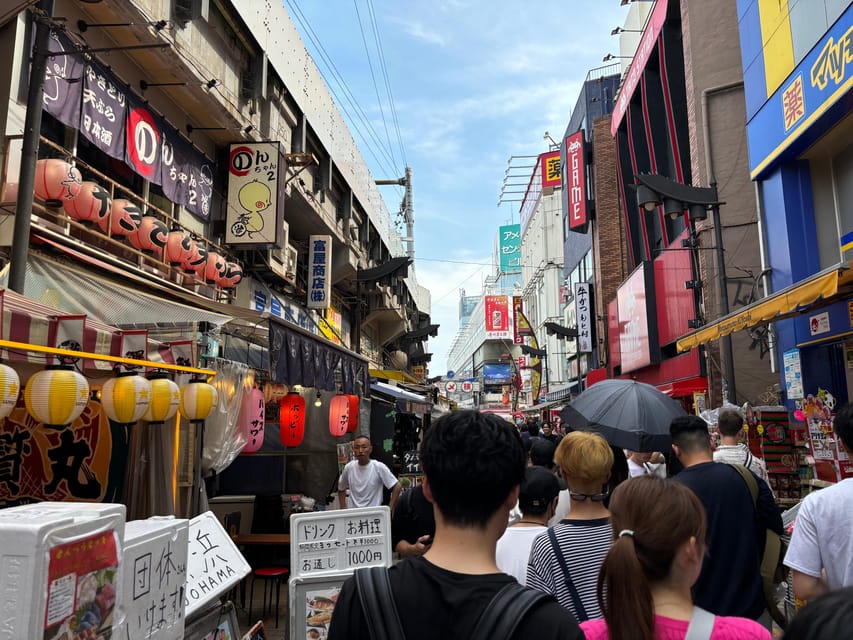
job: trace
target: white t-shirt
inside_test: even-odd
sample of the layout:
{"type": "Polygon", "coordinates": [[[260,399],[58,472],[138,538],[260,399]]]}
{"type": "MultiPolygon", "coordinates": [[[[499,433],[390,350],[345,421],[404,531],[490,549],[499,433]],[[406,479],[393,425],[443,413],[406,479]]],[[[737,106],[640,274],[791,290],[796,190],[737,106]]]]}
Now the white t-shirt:
{"type": "Polygon", "coordinates": [[[349,489],[349,495],[347,501],[348,507],[358,507],[381,506],[383,497],[383,486],[390,489],[398,483],[397,479],[385,464],[376,460],[371,460],[365,465],[360,465],[357,460],[351,460],[345,467],[340,477],[338,486],[339,490],[349,489]]]}
{"type": "Polygon", "coordinates": [[[558,495],[558,501],[555,510],[554,516],[548,521],[548,527],[553,526],[569,516],[571,505],[571,501],[568,488],[560,491],[558,495]]]}
{"type": "Polygon", "coordinates": [[[853,585],[853,511],[850,507],[853,502],[853,477],[807,495],[800,506],[794,525],[791,541],[785,556],[784,565],[812,577],[820,577],[822,569],[826,571],[827,582],[830,590],[853,585]]]}
{"type": "Polygon", "coordinates": [[[650,462],[639,464],[628,458],[627,461],[629,473],[629,477],[635,477],[648,474],[656,475],[661,478],[666,478],[666,465],[662,463],[654,464],[650,462]]]}
{"type": "Polygon", "coordinates": [[[502,537],[497,541],[496,552],[496,562],[499,569],[503,572],[513,576],[522,585],[526,585],[527,567],[533,541],[537,535],[547,530],[546,526],[512,526],[507,528],[502,537]]]}

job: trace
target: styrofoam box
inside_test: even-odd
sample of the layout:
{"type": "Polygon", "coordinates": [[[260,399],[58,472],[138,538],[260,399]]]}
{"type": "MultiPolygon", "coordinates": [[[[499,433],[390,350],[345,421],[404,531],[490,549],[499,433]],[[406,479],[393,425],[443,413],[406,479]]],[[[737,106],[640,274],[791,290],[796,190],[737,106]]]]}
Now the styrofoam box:
{"type": "Polygon", "coordinates": [[[118,629],[118,638],[132,640],[181,640],[184,636],[185,616],[185,598],[189,520],[170,517],[153,517],[146,520],[131,521],[126,524],[123,551],[123,623],[118,629]]]}
{"type": "Polygon", "coordinates": [[[74,516],[68,508],[48,509],[33,505],[30,509],[14,508],[0,509],[0,640],[17,640],[25,638],[46,638],[70,637],[88,628],[105,631],[116,622],[117,603],[120,599],[122,550],[120,533],[123,529],[123,516],[115,512],[99,515],[74,516]]]}
{"type": "Polygon", "coordinates": [[[70,516],[77,521],[106,516],[114,516],[120,519],[120,525],[116,529],[119,539],[123,539],[126,516],[126,508],[124,504],[116,503],[103,503],[87,502],[45,501],[4,508],[0,512],[7,517],[24,512],[33,514],[48,513],[59,513],[70,516]]]}

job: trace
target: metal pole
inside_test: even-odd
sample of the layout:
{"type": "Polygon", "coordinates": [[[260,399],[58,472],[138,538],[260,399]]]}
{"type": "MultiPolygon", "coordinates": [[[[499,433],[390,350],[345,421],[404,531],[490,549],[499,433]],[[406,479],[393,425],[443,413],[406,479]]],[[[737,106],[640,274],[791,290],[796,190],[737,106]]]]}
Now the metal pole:
{"type": "Polygon", "coordinates": [[[18,186],[18,192],[11,250],[8,288],[20,294],[24,293],[26,269],[28,254],[36,164],[37,158],[42,117],[43,93],[50,31],[49,22],[53,12],[54,0],[40,0],[37,7],[44,14],[35,14],[36,34],[30,71],[27,103],[18,186]]]}
{"type": "MultiPolygon", "coordinates": [[[[716,251],[719,273],[718,281],[721,312],[722,317],[728,315],[729,311],[728,290],[722,232],[722,223],[718,198],[716,181],[712,180],[710,185],[713,190],[714,203],[712,208],[715,219],[714,224],[716,251]]],[[[733,404],[738,404],[736,388],[731,335],[727,335],[722,338],[722,350],[725,361],[725,369],[729,396],[733,404]]]]}

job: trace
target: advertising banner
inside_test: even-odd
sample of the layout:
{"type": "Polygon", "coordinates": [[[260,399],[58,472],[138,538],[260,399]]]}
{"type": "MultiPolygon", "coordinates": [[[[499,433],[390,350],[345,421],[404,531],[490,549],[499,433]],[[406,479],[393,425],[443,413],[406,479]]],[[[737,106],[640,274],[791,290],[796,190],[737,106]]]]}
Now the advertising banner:
{"type": "Polygon", "coordinates": [[[48,44],[48,49],[53,55],[48,58],[48,63],[46,68],[43,101],[44,110],[55,117],[66,126],[77,128],[80,123],[82,88],[81,78],[83,69],[83,62],[79,55],[71,53],[60,53],[72,50],[71,42],[63,33],[51,32],[48,44]]]}
{"type": "Polygon", "coordinates": [[[123,161],[125,148],[124,132],[127,103],[127,97],[112,80],[110,76],[98,66],[87,64],[83,74],[82,116],[79,131],[96,147],[110,156],[123,161]]]}
{"type": "Polygon", "coordinates": [[[656,323],[650,320],[650,313],[653,317],[655,308],[654,283],[652,263],[645,262],[640,264],[617,291],[619,322],[619,339],[621,358],[621,372],[626,373],[656,363],[659,358],[658,341],[656,323]]]}
{"type": "Polygon", "coordinates": [[[588,353],[592,351],[592,309],[589,283],[584,282],[575,284],[574,293],[576,309],[576,317],[578,336],[578,347],[579,351],[588,353]]]}
{"type": "Polygon", "coordinates": [[[280,181],[280,147],[278,142],[263,142],[259,143],[241,143],[232,145],[229,157],[228,189],[225,245],[248,245],[264,247],[281,246],[281,214],[277,197],[280,181]]]}
{"type": "Polygon", "coordinates": [[[521,233],[519,224],[499,226],[499,238],[498,243],[499,263],[501,272],[506,273],[513,273],[521,271],[521,233]]]}
{"type": "Polygon", "coordinates": [[[312,309],[322,309],[329,308],[331,301],[331,235],[311,235],[309,238],[308,291],[307,308],[312,309]]]}
{"type": "Polygon", "coordinates": [[[162,148],[162,186],[164,194],[169,200],[183,206],[194,215],[204,220],[209,220],[211,210],[213,187],[213,168],[209,160],[191,145],[183,140],[176,132],[161,132],[162,148]]]}
{"type": "Polygon", "coordinates": [[[149,181],[158,185],[162,184],[161,169],[161,159],[162,155],[160,127],[153,114],[148,109],[142,101],[129,96],[129,106],[127,111],[125,156],[124,161],[139,175],[149,181]]]}
{"type": "Polygon", "coordinates": [[[569,230],[585,233],[588,220],[585,177],[585,153],[584,132],[581,130],[567,137],[565,141],[565,151],[566,157],[563,171],[565,186],[565,199],[567,206],[565,213],[568,216],[569,230]]]}
{"type": "Polygon", "coordinates": [[[524,335],[530,335],[531,330],[523,314],[523,298],[520,296],[512,296],[513,312],[513,344],[523,344],[524,340],[524,335]]]}
{"type": "Polygon", "coordinates": [[[560,154],[559,150],[555,150],[540,155],[539,160],[541,165],[542,187],[544,189],[560,186],[561,172],[561,167],[560,154]]]}
{"type": "Polygon", "coordinates": [[[508,296],[485,296],[485,315],[486,339],[509,339],[513,338],[510,323],[510,314],[508,296]]]}

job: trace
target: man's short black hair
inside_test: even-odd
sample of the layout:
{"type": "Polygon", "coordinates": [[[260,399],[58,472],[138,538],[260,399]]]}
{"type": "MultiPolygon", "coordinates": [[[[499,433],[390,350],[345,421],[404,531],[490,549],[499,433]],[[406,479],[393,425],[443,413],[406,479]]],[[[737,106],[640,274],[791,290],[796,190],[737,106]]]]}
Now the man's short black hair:
{"type": "Polygon", "coordinates": [[[853,587],[844,587],[821,595],[801,609],[787,627],[784,637],[792,640],[801,638],[812,640],[835,640],[839,638],[847,637],[853,621],[853,587]]]}
{"type": "Polygon", "coordinates": [[[838,411],[833,421],[833,428],[836,435],[840,438],[848,452],[853,453],[853,403],[849,403],[842,406],[838,411]]]}
{"type": "Polygon", "coordinates": [[[538,436],[540,429],[540,424],[536,421],[532,421],[528,423],[528,431],[531,437],[538,436]]]}
{"type": "Polygon", "coordinates": [[[694,415],[678,416],[672,420],[670,426],[670,433],[673,443],[687,453],[694,453],[710,451],[710,443],[708,427],[707,423],[700,417],[694,415]]]}
{"type": "Polygon", "coordinates": [[[724,409],[718,413],[718,427],[721,434],[728,437],[736,436],[743,430],[743,419],[738,409],[724,409]]]}
{"type": "Polygon", "coordinates": [[[543,467],[549,470],[553,470],[555,466],[554,457],[554,453],[557,445],[549,440],[542,439],[531,442],[529,453],[531,464],[535,466],[543,467]]]}
{"type": "Polygon", "coordinates": [[[524,475],[526,457],[521,438],[514,426],[496,415],[471,410],[452,412],[436,420],[425,434],[421,450],[420,460],[437,508],[448,522],[457,526],[471,526],[484,527],[514,487],[520,484],[524,475]]]}

